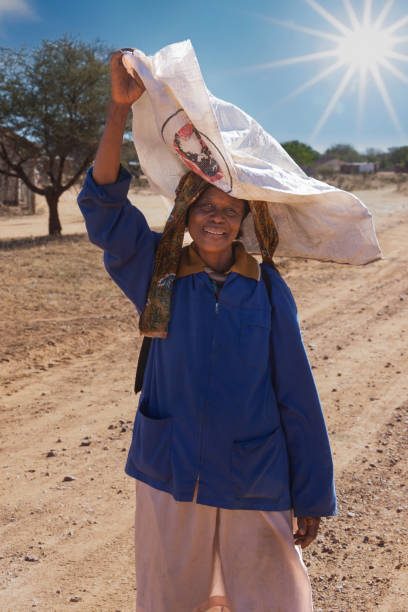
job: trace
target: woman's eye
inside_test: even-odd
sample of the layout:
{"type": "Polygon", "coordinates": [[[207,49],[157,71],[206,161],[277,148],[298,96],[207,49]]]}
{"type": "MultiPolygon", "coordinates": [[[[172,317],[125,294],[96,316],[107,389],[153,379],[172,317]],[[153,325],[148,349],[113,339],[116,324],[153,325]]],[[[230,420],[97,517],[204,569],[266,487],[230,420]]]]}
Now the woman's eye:
{"type": "MultiPolygon", "coordinates": [[[[216,208],[215,204],[209,203],[204,203],[199,206],[200,210],[206,213],[213,212],[216,208]]],[[[237,211],[233,208],[228,207],[220,211],[221,214],[224,214],[229,217],[234,217],[239,215],[238,211],[237,211]]]]}

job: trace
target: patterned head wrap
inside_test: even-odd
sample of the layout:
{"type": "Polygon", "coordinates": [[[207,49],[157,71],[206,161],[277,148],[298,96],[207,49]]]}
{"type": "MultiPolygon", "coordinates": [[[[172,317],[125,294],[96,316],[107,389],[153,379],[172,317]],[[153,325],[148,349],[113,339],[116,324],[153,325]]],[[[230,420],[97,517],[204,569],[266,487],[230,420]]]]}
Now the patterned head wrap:
{"type": "MultiPolygon", "coordinates": [[[[190,171],[181,179],[176,192],[175,204],[166,223],[163,233],[156,252],[154,270],[147,298],[146,304],[139,321],[139,329],[143,335],[155,338],[166,338],[170,316],[171,297],[181,255],[186,224],[187,209],[196,201],[210,184],[194,172],[190,171]]],[[[257,201],[248,201],[263,262],[273,266],[273,255],[278,243],[278,236],[276,228],[268,211],[267,202],[257,201]]]]}

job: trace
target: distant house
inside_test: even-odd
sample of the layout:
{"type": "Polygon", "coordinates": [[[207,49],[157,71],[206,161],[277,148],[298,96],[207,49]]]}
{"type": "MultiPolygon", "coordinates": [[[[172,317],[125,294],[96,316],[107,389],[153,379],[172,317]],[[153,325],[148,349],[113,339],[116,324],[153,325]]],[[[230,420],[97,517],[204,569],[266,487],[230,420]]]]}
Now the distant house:
{"type": "Polygon", "coordinates": [[[332,172],[333,173],[355,174],[374,173],[379,170],[379,162],[370,162],[366,161],[362,162],[345,162],[343,159],[322,157],[313,165],[312,173],[319,174],[319,172],[324,173],[332,172]]]}
{"type": "MultiPolygon", "coordinates": [[[[35,212],[35,195],[25,184],[21,179],[4,174],[0,172],[0,204],[3,210],[9,209],[21,213],[31,214],[35,212]]],[[[8,155],[13,159],[12,148],[8,146],[11,141],[9,132],[0,127],[0,135],[2,138],[2,143],[6,146],[7,150],[10,148],[8,155]]],[[[32,163],[28,162],[22,166],[31,181],[35,182],[35,169],[32,163]]],[[[0,158],[0,169],[6,169],[5,163],[0,158]]]]}
{"type": "Polygon", "coordinates": [[[311,169],[312,173],[318,173],[320,168],[324,168],[325,170],[330,169],[334,173],[340,172],[342,164],[344,164],[344,161],[336,158],[329,158],[324,156],[314,163],[311,169]]]}
{"type": "Polygon", "coordinates": [[[342,163],[340,170],[341,173],[350,174],[359,174],[376,173],[379,168],[378,162],[369,162],[365,161],[365,162],[342,163]]]}
{"type": "MultiPolygon", "coordinates": [[[[0,203],[5,207],[9,207],[16,211],[28,214],[31,214],[35,212],[35,194],[25,185],[21,179],[5,175],[0,173],[0,203]]],[[[34,172],[28,172],[29,176],[34,180],[34,172]]]]}

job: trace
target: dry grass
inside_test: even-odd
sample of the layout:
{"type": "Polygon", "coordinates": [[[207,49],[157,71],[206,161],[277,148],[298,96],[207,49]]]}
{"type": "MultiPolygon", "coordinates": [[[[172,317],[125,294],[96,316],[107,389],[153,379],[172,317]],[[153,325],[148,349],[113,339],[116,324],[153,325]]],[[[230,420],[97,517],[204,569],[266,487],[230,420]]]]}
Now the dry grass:
{"type": "Polygon", "coordinates": [[[344,190],[354,192],[354,191],[377,190],[385,188],[390,188],[399,193],[408,194],[408,174],[402,174],[391,172],[379,172],[375,174],[361,174],[355,175],[327,172],[320,174],[316,174],[316,178],[344,190]]]}
{"type": "Polygon", "coordinates": [[[121,293],[107,275],[101,263],[101,252],[90,244],[86,236],[69,236],[62,239],[41,239],[4,242],[0,257],[0,302],[2,310],[0,325],[0,362],[12,364],[18,362],[20,374],[24,376],[24,371],[31,368],[44,369],[62,361],[69,361],[84,354],[91,354],[101,346],[104,341],[119,331],[132,332],[137,338],[137,314],[133,306],[121,293]]]}

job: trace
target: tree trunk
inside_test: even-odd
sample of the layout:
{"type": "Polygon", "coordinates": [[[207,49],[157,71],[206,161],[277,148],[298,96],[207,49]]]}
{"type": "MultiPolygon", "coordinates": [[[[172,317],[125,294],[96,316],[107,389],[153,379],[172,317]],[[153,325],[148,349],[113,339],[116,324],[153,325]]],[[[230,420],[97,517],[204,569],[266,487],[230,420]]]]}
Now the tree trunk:
{"type": "Polygon", "coordinates": [[[59,219],[58,208],[58,204],[59,196],[54,193],[46,192],[46,198],[49,209],[49,235],[60,235],[62,227],[59,219]]]}

